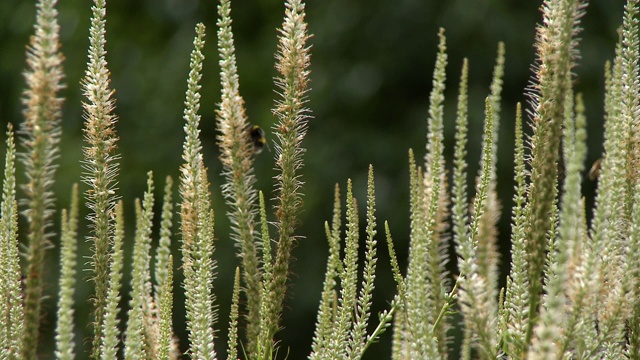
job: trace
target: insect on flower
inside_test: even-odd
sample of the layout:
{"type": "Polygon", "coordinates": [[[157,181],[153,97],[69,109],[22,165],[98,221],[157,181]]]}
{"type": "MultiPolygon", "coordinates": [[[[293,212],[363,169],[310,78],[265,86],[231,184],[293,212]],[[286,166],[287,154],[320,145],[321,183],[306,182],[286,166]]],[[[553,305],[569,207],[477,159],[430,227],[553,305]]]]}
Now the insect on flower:
{"type": "Polygon", "coordinates": [[[265,146],[269,149],[264,130],[260,126],[256,125],[252,125],[249,130],[249,134],[251,142],[254,147],[254,154],[260,154],[265,146]]]}
{"type": "Polygon", "coordinates": [[[600,174],[602,162],[603,158],[601,157],[594,162],[591,168],[588,173],[589,178],[593,181],[597,180],[600,174]]]}

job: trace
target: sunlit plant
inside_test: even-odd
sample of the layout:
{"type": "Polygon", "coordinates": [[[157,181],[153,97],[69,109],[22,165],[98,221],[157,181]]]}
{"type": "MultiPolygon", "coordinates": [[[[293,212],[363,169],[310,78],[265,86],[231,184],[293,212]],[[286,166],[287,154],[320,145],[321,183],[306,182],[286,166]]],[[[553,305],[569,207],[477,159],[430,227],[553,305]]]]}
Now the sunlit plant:
{"type": "MultiPolygon", "coordinates": [[[[605,137],[592,220],[588,223],[581,185],[586,169],[586,117],[582,96],[574,91],[581,19],[587,10],[587,0],[545,0],[535,45],[537,54],[524,117],[522,104],[517,106],[515,120],[515,191],[511,217],[511,259],[505,287],[500,289],[496,227],[502,208],[496,193],[498,128],[501,119],[501,95],[507,50],[499,42],[492,82],[486,96],[479,171],[473,189],[467,189],[469,158],[469,129],[468,60],[463,60],[457,100],[452,170],[448,174],[444,140],[447,43],[444,29],[440,30],[427,120],[426,156],[421,160],[408,148],[410,235],[408,266],[401,270],[388,222],[384,222],[384,239],[396,285],[394,298],[373,321],[372,304],[382,235],[377,220],[374,166],[369,167],[365,206],[356,202],[352,181],[347,179],[345,195],[335,186],[333,217],[324,225],[329,252],[309,359],[361,359],[385,331],[392,331],[392,359],[640,359],[640,185],[640,86],[637,0],[627,0],[614,59],[605,66],[605,137]],[[450,341],[454,327],[461,331],[461,346],[455,348],[450,341]],[[458,257],[454,275],[445,270],[451,255],[458,257]],[[522,134],[526,122],[534,131],[530,138],[522,134]],[[454,245],[454,254],[447,253],[450,238],[454,245]]],[[[287,358],[287,341],[279,339],[294,247],[301,238],[299,212],[304,208],[305,176],[304,140],[313,117],[308,101],[311,51],[304,1],[286,0],[277,46],[272,153],[276,174],[273,180],[274,206],[270,208],[257,184],[253,160],[264,144],[261,132],[249,122],[240,90],[229,0],[219,0],[217,27],[221,92],[215,115],[224,183],[211,185],[200,138],[200,109],[206,25],[196,25],[184,104],[184,143],[178,182],[179,203],[173,203],[173,179],[166,178],[161,207],[154,207],[156,182],[150,170],[141,200],[121,199],[117,190],[121,154],[117,152],[115,104],[107,61],[106,0],[95,0],[92,8],[87,67],[82,82],[84,119],[83,176],[71,187],[70,208],[60,210],[60,235],[52,232],[55,211],[53,190],[61,131],[59,124],[63,73],[55,0],[39,0],[34,33],[27,49],[23,117],[16,144],[13,124],[7,127],[0,219],[0,359],[36,359],[38,352],[45,253],[54,238],[61,244],[55,358],[76,359],[73,295],[79,279],[77,247],[79,233],[86,233],[93,253],[85,266],[94,290],[90,357],[97,359],[178,359],[178,342],[188,343],[186,356],[196,359],[259,359],[287,358]],[[217,270],[215,238],[236,242],[237,260],[226,350],[216,348],[219,325],[213,281],[217,270]],[[212,193],[221,189],[231,226],[228,235],[216,229],[212,193]],[[186,308],[187,339],[176,339],[172,318],[174,307],[186,308]],[[133,254],[124,253],[125,221],[134,225],[133,254]],[[131,262],[129,294],[122,293],[124,262],[131,262]],[[80,231],[79,210],[82,202],[89,210],[87,231],[80,231]],[[20,269],[18,234],[25,233],[25,269],[20,269]],[[157,247],[153,246],[154,209],[160,209],[157,247]],[[127,201],[135,205],[135,217],[125,217],[123,207],[127,201]],[[173,303],[174,291],[184,291],[185,303],[173,303]],[[179,241],[180,253],[171,253],[172,237],[179,241]],[[185,276],[182,284],[174,284],[175,271],[185,276]],[[25,183],[16,184],[16,172],[24,172],[25,183]],[[24,228],[18,228],[19,208],[24,217],[24,228]]]]}

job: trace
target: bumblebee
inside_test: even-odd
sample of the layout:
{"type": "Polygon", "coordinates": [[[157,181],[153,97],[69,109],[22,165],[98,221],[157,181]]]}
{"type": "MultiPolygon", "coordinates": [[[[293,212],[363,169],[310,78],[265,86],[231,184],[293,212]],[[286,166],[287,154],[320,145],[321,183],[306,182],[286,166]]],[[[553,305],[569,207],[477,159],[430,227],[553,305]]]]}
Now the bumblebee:
{"type": "Polygon", "coordinates": [[[602,163],[603,157],[601,157],[594,162],[591,168],[588,173],[589,178],[593,181],[597,180],[600,174],[602,163]]]}
{"type": "Polygon", "coordinates": [[[265,132],[260,126],[256,125],[251,125],[249,129],[249,136],[250,140],[253,145],[254,149],[254,153],[257,154],[261,153],[265,145],[268,150],[268,144],[266,139],[265,132]]]}

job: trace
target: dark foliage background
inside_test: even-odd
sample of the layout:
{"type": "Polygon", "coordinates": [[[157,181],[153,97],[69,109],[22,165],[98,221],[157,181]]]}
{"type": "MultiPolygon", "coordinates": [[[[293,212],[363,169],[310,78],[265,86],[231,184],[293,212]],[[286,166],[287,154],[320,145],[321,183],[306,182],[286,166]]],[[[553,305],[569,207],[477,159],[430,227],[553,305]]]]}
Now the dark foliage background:
{"type": "MultiPolygon", "coordinates": [[[[477,173],[485,97],[488,92],[498,41],[505,41],[507,54],[498,163],[500,196],[505,210],[500,225],[503,276],[508,269],[510,204],[512,195],[513,125],[515,103],[528,101],[523,92],[528,83],[535,54],[533,44],[541,1],[502,0],[398,1],[328,0],[307,2],[307,15],[312,43],[311,88],[308,105],[314,114],[305,143],[305,204],[289,296],[283,319],[279,358],[300,359],[309,354],[327,254],[323,222],[331,218],[333,186],[338,182],[345,191],[346,179],[352,178],[363,216],[367,165],[373,164],[376,171],[380,257],[374,311],[387,307],[393,288],[382,228],[384,219],[389,222],[401,259],[406,264],[408,237],[408,148],[413,148],[419,158],[424,155],[428,101],[439,26],[446,29],[449,53],[447,100],[445,112],[447,156],[452,154],[457,84],[463,57],[470,60],[470,128],[469,157],[471,174],[477,173]]],[[[202,136],[217,212],[216,223],[218,273],[215,288],[219,310],[217,351],[224,356],[233,274],[238,263],[230,241],[224,203],[220,193],[221,176],[215,137],[214,111],[219,97],[218,62],[215,31],[216,1],[158,0],[131,1],[113,0],[108,3],[107,54],[117,101],[119,150],[122,155],[119,191],[126,203],[129,229],[127,256],[131,256],[133,199],[143,195],[146,171],[154,170],[159,198],[165,175],[177,179],[181,159],[183,102],[195,24],[202,21],[208,28],[202,95],[202,136]]],[[[238,0],[231,5],[241,87],[250,120],[268,130],[276,120],[271,112],[275,95],[273,83],[277,28],[283,20],[283,2],[274,0],[238,0]]],[[[60,163],[55,188],[60,208],[67,206],[71,184],[80,180],[82,135],[81,79],[84,75],[91,1],[65,0],[58,4],[66,81],[60,163]]],[[[584,93],[589,124],[589,165],[600,156],[602,139],[603,63],[612,57],[623,8],[623,0],[593,0],[583,21],[580,67],[576,68],[576,90],[584,93]]],[[[21,123],[21,93],[24,87],[25,52],[35,16],[34,1],[6,0],[0,1],[0,123],[21,123]]],[[[46,267],[48,284],[44,309],[42,358],[52,358],[59,248],[49,251],[46,267]]],[[[89,328],[87,271],[80,271],[77,319],[78,343],[88,347],[89,328]]],[[[265,151],[256,158],[258,187],[267,194],[272,191],[273,153],[265,151]]],[[[182,349],[187,344],[178,276],[175,300],[175,323],[182,349]]],[[[388,359],[390,332],[366,354],[368,359],[388,359]]],[[[89,253],[87,244],[81,240],[80,263],[84,264],[89,253]]],[[[588,204],[592,203],[593,182],[584,180],[588,204]]]]}

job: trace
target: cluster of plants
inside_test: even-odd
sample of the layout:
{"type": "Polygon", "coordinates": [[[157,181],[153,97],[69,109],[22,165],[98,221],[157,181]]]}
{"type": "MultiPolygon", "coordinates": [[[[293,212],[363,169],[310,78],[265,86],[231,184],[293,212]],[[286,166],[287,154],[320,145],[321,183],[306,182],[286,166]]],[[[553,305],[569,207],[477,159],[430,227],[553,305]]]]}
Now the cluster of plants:
{"type": "MultiPolygon", "coordinates": [[[[542,21],[537,30],[535,71],[529,87],[528,122],[533,136],[524,138],[522,107],[516,106],[514,176],[516,183],[511,219],[511,262],[505,288],[500,286],[497,222],[503,210],[497,195],[497,145],[505,55],[504,44],[499,44],[490,91],[486,99],[479,172],[473,190],[467,187],[468,172],[468,62],[464,59],[458,89],[453,170],[448,174],[444,153],[444,107],[447,59],[446,33],[441,29],[429,103],[427,150],[424,159],[417,159],[409,149],[410,243],[407,269],[400,269],[389,225],[377,228],[374,170],[369,168],[364,218],[360,216],[350,180],[345,195],[336,184],[333,217],[325,226],[329,250],[310,359],[359,359],[386,330],[392,331],[392,359],[502,358],[519,359],[640,359],[640,217],[640,86],[637,0],[627,0],[614,60],[606,65],[604,155],[592,172],[599,184],[590,222],[581,188],[586,169],[586,116],[581,94],[573,92],[581,20],[587,8],[587,0],[545,0],[541,8],[542,21]],[[394,300],[372,321],[372,305],[380,241],[386,243],[396,287],[394,300]],[[447,272],[449,241],[453,240],[458,271],[453,275],[447,272]],[[460,349],[452,349],[452,328],[463,329],[460,349]]],[[[106,0],[93,0],[87,67],[83,81],[84,136],[82,185],[71,185],[70,208],[57,212],[53,191],[62,129],[60,125],[64,73],[55,0],[38,0],[34,35],[28,48],[23,120],[16,142],[13,125],[8,125],[0,218],[0,359],[35,359],[39,354],[41,307],[46,253],[55,241],[61,247],[55,358],[68,359],[79,357],[74,328],[74,295],[78,277],[79,204],[88,207],[87,227],[93,255],[87,265],[93,287],[91,357],[97,359],[174,359],[180,357],[178,343],[188,343],[186,355],[195,359],[217,359],[222,350],[217,348],[217,309],[213,281],[216,273],[215,226],[211,191],[200,135],[200,101],[205,25],[196,25],[184,104],[184,144],[178,183],[179,203],[173,203],[173,179],[166,178],[160,215],[154,214],[155,179],[149,171],[146,192],[135,203],[135,218],[125,217],[117,186],[121,155],[117,149],[115,103],[106,56],[106,0]],[[179,340],[174,334],[173,308],[185,307],[188,338],[179,340]],[[135,223],[133,254],[124,254],[125,221],[135,223]],[[123,293],[123,263],[131,262],[130,293],[123,293]],[[158,247],[152,247],[154,219],[159,218],[158,247]],[[184,304],[173,304],[176,289],[185,293],[184,304]],[[184,282],[174,284],[174,271],[182,271],[184,282]],[[17,185],[16,171],[24,172],[26,182],[17,185]],[[171,253],[171,242],[178,240],[180,254],[171,253]],[[59,214],[60,233],[51,230],[59,214]],[[17,236],[27,239],[22,252],[17,236]],[[26,226],[17,227],[21,212],[26,226]]],[[[287,359],[287,340],[279,338],[294,249],[299,237],[299,215],[304,203],[304,140],[312,114],[307,105],[311,54],[303,1],[287,0],[278,38],[274,138],[271,147],[275,162],[273,209],[257,187],[253,161],[265,142],[248,119],[240,91],[229,0],[219,0],[217,28],[221,93],[216,116],[217,137],[224,180],[221,187],[231,225],[229,236],[236,242],[238,259],[225,350],[228,359],[287,359]]]]}

